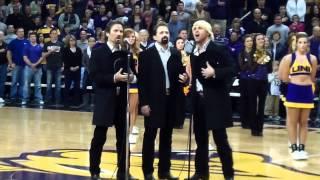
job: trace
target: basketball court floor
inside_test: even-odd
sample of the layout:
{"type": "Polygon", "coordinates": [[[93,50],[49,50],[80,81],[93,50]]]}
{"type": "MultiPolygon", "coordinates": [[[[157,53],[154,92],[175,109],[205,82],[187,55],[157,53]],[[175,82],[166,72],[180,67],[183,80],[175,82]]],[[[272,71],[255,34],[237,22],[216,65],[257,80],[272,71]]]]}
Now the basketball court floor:
{"type": "MultiPolygon", "coordinates": [[[[88,151],[94,128],[91,124],[92,112],[84,112],[42,109],[7,107],[2,107],[0,110],[0,180],[89,180],[88,161],[88,151]]],[[[233,149],[234,165],[237,180],[262,180],[266,179],[279,180],[320,180],[320,129],[316,129],[310,128],[306,149],[309,153],[310,157],[308,161],[293,161],[289,155],[288,148],[287,133],[284,126],[280,126],[266,125],[264,131],[264,137],[252,137],[249,130],[240,128],[236,123],[235,127],[228,129],[229,140],[233,149]]],[[[188,176],[188,134],[189,122],[187,119],[184,125],[184,129],[175,130],[173,137],[172,168],[172,174],[183,179],[188,176]]],[[[107,142],[105,146],[101,166],[102,170],[101,177],[107,179],[114,179],[116,174],[115,132],[112,127],[108,132],[107,142]]],[[[138,123],[140,130],[137,144],[131,146],[131,166],[130,171],[132,175],[140,179],[144,179],[141,168],[141,153],[143,134],[143,119],[139,116],[138,123]]],[[[210,151],[210,179],[223,180],[220,161],[215,150],[210,151]]],[[[194,159],[194,150],[196,146],[194,140],[192,140],[192,159],[194,159]]],[[[192,160],[191,165],[191,174],[193,174],[194,163],[192,160]]],[[[154,176],[157,177],[156,170],[154,176]]],[[[157,158],[155,164],[157,166],[157,158]]]]}

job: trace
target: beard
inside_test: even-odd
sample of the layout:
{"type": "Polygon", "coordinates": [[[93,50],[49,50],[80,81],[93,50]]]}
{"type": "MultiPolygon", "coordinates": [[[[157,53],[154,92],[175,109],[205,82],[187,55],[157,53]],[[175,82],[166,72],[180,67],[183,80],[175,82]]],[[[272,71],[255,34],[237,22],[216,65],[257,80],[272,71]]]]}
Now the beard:
{"type": "Polygon", "coordinates": [[[166,45],[168,44],[169,40],[167,36],[164,36],[161,40],[161,44],[166,45]]]}

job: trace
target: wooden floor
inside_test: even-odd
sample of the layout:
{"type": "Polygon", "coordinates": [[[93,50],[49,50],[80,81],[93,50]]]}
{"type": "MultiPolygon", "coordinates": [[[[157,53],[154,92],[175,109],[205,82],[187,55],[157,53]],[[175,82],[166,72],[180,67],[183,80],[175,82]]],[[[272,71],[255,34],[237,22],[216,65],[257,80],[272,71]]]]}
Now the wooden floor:
{"type": "MultiPolygon", "coordinates": [[[[11,179],[20,180],[82,180],[89,179],[88,166],[88,151],[93,131],[93,126],[91,125],[92,113],[84,112],[6,107],[0,108],[0,180],[7,180],[11,179]]],[[[310,129],[310,131],[306,148],[310,155],[309,161],[293,161],[288,154],[288,148],[287,133],[283,126],[266,126],[264,133],[264,137],[252,137],[249,130],[244,130],[237,126],[228,129],[229,140],[233,149],[234,163],[234,167],[236,171],[236,179],[246,180],[261,179],[288,179],[307,180],[320,179],[320,129],[310,129]]],[[[182,179],[187,177],[187,135],[189,124],[187,120],[183,130],[174,130],[172,161],[172,173],[182,179]]],[[[101,177],[109,179],[115,177],[116,171],[115,137],[113,127],[109,130],[101,165],[102,171],[101,177]]],[[[141,159],[141,150],[143,134],[143,121],[141,116],[138,121],[140,132],[138,143],[130,148],[132,153],[130,173],[134,176],[142,180],[141,159]]],[[[221,172],[221,165],[218,157],[215,151],[210,151],[210,173],[211,171],[210,179],[223,179],[221,172]]],[[[192,148],[195,149],[195,144],[193,140],[192,148]]],[[[192,160],[192,172],[194,166],[192,160]]]]}

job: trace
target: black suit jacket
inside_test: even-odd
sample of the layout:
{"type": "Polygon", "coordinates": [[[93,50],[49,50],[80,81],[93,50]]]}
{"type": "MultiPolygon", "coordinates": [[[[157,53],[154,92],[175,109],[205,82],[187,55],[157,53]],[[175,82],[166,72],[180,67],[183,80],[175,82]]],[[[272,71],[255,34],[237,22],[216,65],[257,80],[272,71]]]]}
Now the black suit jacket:
{"type": "Polygon", "coordinates": [[[126,106],[127,102],[126,97],[127,90],[126,89],[126,83],[114,83],[114,74],[118,71],[119,67],[115,68],[115,62],[117,58],[113,56],[114,54],[106,44],[103,44],[97,48],[93,49],[90,61],[89,68],[89,74],[96,86],[95,93],[95,105],[93,115],[93,124],[99,126],[104,126],[109,127],[120,121],[125,121],[126,115],[126,106]],[[119,91],[117,94],[117,88],[118,87],[119,91]]]}
{"type": "Polygon", "coordinates": [[[181,53],[171,47],[171,55],[168,61],[167,66],[168,74],[170,82],[170,95],[168,98],[166,95],[166,88],[165,73],[164,69],[159,53],[155,46],[154,46],[140,53],[139,62],[138,86],[139,90],[139,99],[141,106],[149,105],[151,109],[151,113],[149,117],[145,117],[145,126],[156,128],[171,127],[178,127],[182,125],[184,120],[185,106],[185,98],[183,92],[183,88],[184,84],[180,83],[178,75],[185,72],[181,59],[181,53]],[[169,117],[166,116],[169,114],[169,117]]]}
{"type": "Polygon", "coordinates": [[[199,56],[191,55],[192,77],[192,89],[193,99],[197,97],[196,94],[196,78],[203,85],[204,103],[204,115],[208,130],[209,129],[219,129],[228,127],[232,126],[232,116],[231,101],[227,85],[229,79],[235,75],[236,70],[234,62],[231,55],[228,50],[226,46],[217,44],[211,41],[210,41],[205,52],[201,53],[199,56]],[[206,79],[202,76],[201,72],[201,68],[206,68],[206,61],[214,68],[215,72],[215,78],[206,79]]]}

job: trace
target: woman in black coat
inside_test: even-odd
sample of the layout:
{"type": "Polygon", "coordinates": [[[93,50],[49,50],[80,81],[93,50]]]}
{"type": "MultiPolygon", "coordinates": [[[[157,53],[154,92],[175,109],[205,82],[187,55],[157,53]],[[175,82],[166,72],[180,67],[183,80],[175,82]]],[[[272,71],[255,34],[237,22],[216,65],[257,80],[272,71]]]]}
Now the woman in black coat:
{"type": "Polygon", "coordinates": [[[81,49],[76,46],[76,38],[72,35],[71,35],[66,39],[67,43],[66,46],[63,50],[62,54],[62,58],[64,65],[65,83],[64,94],[65,98],[65,103],[68,105],[79,105],[80,101],[80,83],[81,75],[82,57],[82,53],[81,49]],[[74,83],[73,87],[74,91],[74,96],[72,99],[70,96],[70,89],[72,82],[74,83]]]}

